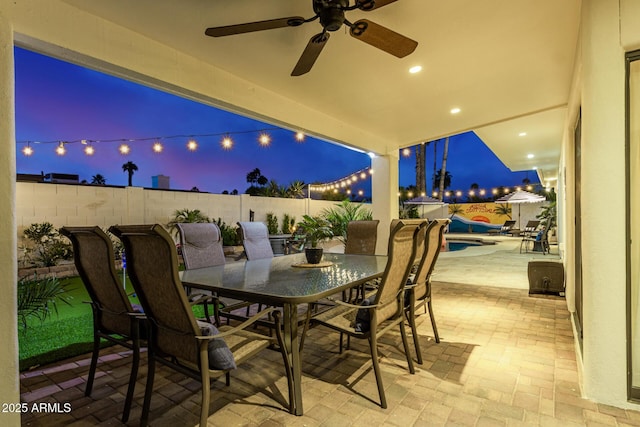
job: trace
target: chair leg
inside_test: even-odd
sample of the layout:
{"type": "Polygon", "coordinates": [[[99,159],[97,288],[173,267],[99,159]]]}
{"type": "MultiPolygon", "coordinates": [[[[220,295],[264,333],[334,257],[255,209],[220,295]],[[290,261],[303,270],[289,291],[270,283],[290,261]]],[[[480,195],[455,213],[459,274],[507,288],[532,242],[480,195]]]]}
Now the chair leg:
{"type": "Polygon", "coordinates": [[[342,354],[343,344],[343,335],[345,335],[341,332],[340,331],[339,346],[339,354],[342,354]]]}
{"type": "Polygon", "coordinates": [[[146,427],[148,424],[148,419],[149,415],[151,398],[153,390],[154,377],[155,373],[155,359],[151,347],[148,347],[148,368],[147,379],[144,398],[141,418],[140,423],[140,427],[146,427]]]}
{"type": "Polygon", "coordinates": [[[434,336],[436,343],[440,343],[440,340],[436,324],[436,322],[433,310],[432,303],[431,299],[429,298],[427,302],[427,305],[431,320],[432,326],[432,328],[434,332],[434,336]]]}
{"type": "Polygon", "coordinates": [[[100,337],[97,331],[94,326],[94,340],[92,356],[90,367],[87,379],[87,382],[85,392],[85,396],[90,396],[92,392],[92,388],[97,367],[98,358],[100,349],[100,337]]]}
{"type": "Polygon", "coordinates": [[[408,363],[408,367],[411,374],[415,374],[415,371],[412,358],[410,352],[409,346],[404,323],[404,318],[401,317],[400,328],[403,344],[406,357],[408,363]]]}
{"type": "Polygon", "coordinates": [[[299,350],[301,352],[302,352],[306,336],[309,330],[311,317],[315,304],[311,303],[309,303],[307,307],[307,309],[305,321],[300,339],[299,350]]]}
{"type": "MultiPolygon", "coordinates": [[[[210,391],[210,377],[208,367],[208,359],[205,364],[201,363],[202,392],[201,403],[200,426],[206,427],[209,413],[210,391]]],[[[227,375],[229,374],[227,371],[227,375]]]]}
{"type": "MultiPolygon", "coordinates": [[[[140,357],[140,350],[139,339],[136,332],[132,338],[133,350],[133,357],[131,370],[127,392],[122,418],[122,422],[125,423],[128,421],[134,393],[138,370],[140,357]]],[[[135,324],[134,328],[138,328],[138,324],[135,324]]]]}
{"type": "Polygon", "coordinates": [[[377,340],[375,335],[369,336],[370,349],[374,371],[382,409],[387,409],[387,403],[378,360],[377,344],[377,340]]]}
{"type": "Polygon", "coordinates": [[[412,332],[412,337],[414,342],[414,346],[416,351],[417,363],[421,365],[423,362],[419,341],[419,337],[417,332],[416,321],[415,309],[415,305],[411,304],[409,308],[405,310],[405,314],[410,327],[412,332]]]}

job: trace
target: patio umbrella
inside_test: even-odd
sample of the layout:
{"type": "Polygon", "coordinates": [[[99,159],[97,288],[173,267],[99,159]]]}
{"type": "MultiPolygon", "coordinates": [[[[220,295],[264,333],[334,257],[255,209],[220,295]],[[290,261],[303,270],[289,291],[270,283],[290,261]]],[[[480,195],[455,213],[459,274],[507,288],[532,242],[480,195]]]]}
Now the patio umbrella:
{"type": "Polygon", "coordinates": [[[413,205],[422,205],[422,216],[424,216],[424,205],[439,205],[443,206],[445,204],[438,199],[428,196],[420,196],[408,200],[404,202],[404,204],[413,205]]]}
{"type": "Polygon", "coordinates": [[[545,196],[540,195],[523,190],[517,190],[495,200],[496,203],[505,203],[518,204],[518,227],[522,226],[521,225],[520,220],[520,204],[525,203],[538,203],[542,202],[546,200],[545,196]]]}

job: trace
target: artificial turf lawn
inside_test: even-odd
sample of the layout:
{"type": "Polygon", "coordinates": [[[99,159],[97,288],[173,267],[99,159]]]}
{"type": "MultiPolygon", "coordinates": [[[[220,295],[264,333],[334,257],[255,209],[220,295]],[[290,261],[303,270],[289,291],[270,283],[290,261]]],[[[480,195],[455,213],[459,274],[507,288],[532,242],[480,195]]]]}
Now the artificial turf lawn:
{"type": "MultiPolygon", "coordinates": [[[[26,370],[82,354],[91,352],[93,347],[93,320],[91,306],[84,302],[91,301],[80,277],[60,279],[67,290],[65,294],[69,304],[60,301],[56,303],[57,311],[53,310],[50,316],[43,322],[34,318],[28,320],[26,329],[19,325],[19,366],[20,372],[26,370]]],[[[202,306],[195,306],[194,311],[195,316],[199,318],[204,317],[202,306]]],[[[125,291],[130,294],[134,290],[127,279],[125,291]]],[[[106,340],[102,340],[102,347],[113,345],[106,340]]],[[[130,299],[134,303],[139,303],[133,295],[130,299]]]]}

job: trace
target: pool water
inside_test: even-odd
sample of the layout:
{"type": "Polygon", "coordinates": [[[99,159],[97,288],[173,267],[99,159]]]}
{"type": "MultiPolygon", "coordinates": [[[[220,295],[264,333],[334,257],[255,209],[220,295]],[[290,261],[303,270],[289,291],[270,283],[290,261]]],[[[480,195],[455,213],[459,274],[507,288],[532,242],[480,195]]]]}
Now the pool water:
{"type": "Polygon", "coordinates": [[[449,241],[451,242],[447,242],[445,251],[459,251],[465,249],[470,246],[482,246],[482,243],[476,242],[471,242],[449,241]]]}

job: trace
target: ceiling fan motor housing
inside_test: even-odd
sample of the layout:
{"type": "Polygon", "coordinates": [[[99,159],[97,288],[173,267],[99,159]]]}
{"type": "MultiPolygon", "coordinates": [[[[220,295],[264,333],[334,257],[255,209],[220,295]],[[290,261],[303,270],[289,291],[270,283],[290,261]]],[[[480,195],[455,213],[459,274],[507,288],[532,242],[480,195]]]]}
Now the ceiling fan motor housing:
{"type": "Polygon", "coordinates": [[[344,8],[348,7],[349,0],[314,0],[313,4],[314,10],[317,14],[319,16],[320,22],[323,28],[328,31],[337,31],[343,24],[345,19],[344,8]]]}

